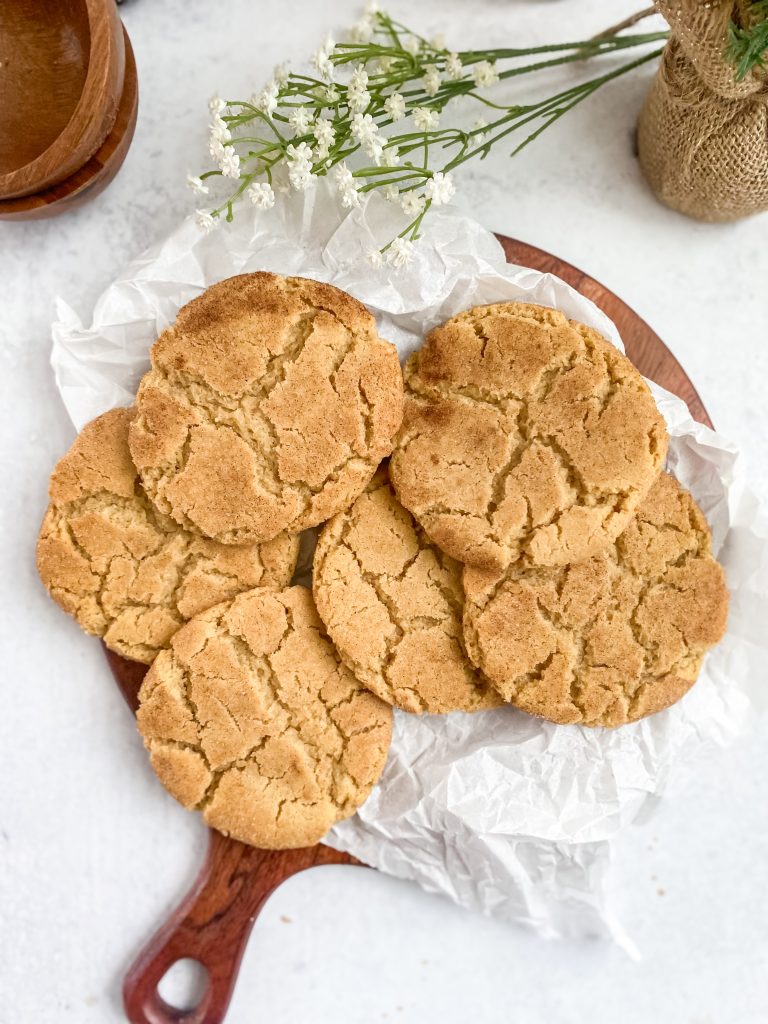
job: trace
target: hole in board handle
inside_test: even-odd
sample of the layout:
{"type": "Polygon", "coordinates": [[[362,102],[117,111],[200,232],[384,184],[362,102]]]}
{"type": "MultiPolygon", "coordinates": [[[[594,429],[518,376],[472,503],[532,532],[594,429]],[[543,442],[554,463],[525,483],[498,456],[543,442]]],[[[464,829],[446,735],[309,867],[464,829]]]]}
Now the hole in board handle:
{"type": "Polygon", "coordinates": [[[196,1009],[202,1000],[209,983],[208,971],[200,962],[192,958],[183,958],[173,962],[158,983],[157,990],[161,999],[172,1008],[184,1012],[196,1009]]]}

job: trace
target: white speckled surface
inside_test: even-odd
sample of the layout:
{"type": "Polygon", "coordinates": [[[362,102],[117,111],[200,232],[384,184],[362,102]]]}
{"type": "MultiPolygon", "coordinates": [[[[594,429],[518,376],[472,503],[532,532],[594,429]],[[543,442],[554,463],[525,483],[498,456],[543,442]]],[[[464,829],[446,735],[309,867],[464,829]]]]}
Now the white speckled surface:
{"type": "MultiPolygon", "coordinates": [[[[280,59],[308,54],[326,30],[352,20],[355,4],[336,2],[332,17],[314,2],[133,0],[122,7],[139,66],[141,101],[135,141],[120,176],[102,196],[73,214],[38,224],[0,224],[3,315],[0,319],[0,418],[4,471],[1,626],[5,673],[0,695],[0,1022],[120,1022],[120,979],[134,952],[183,892],[203,851],[203,830],[153,781],[129,716],[106,671],[100,650],[46,599],[34,572],[33,547],[50,468],[74,436],[54,389],[48,358],[53,295],[62,294],[83,313],[123,264],[172,228],[191,202],[181,183],[204,149],[206,97],[217,88],[225,95],[252,91],[280,59]]],[[[625,1024],[762,1024],[768,1017],[768,804],[768,723],[761,721],[752,735],[680,780],[649,823],[629,829],[619,847],[614,873],[617,907],[644,956],[639,964],[601,943],[553,944],[467,914],[404,883],[350,868],[327,868],[293,879],[268,902],[248,948],[228,1021],[452,1024],[473,1016],[485,1022],[625,1024]]],[[[760,493],[768,499],[766,384],[768,380],[768,216],[718,228],[694,224],[656,205],[644,186],[631,151],[632,127],[650,71],[646,68],[574,112],[512,163],[500,152],[460,177],[461,201],[486,225],[556,252],[610,286],[650,322],[687,368],[719,429],[741,444],[760,493]]],[[[463,45],[585,37],[619,16],[597,0],[423,0],[415,16],[425,32],[441,29],[463,45]]]]}

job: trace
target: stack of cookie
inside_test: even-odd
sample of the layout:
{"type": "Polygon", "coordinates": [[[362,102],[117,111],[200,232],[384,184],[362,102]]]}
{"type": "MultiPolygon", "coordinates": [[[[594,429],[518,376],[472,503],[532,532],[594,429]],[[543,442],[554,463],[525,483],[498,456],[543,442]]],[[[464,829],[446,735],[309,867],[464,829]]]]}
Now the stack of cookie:
{"type": "Polygon", "coordinates": [[[728,597],[721,568],[711,557],[708,525],[688,493],[661,471],[668,444],[664,424],[643,380],[627,359],[595,332],[550,309],[516,303],[469,309],[433,331],[401,372],[395,348],[378,337],[373,318],[357,300],[324,283],[260,273],[224,280],[184,307],[152,349],[152,367],[141,383],[133,410],[113,409],[88,425],[55,469],[38,546],[38,569],[54,600],[117,653],[151,665],[141,690],[138,720],[154,769],[169,792],[221,831],[262,847],[309,845],[362,804],[383,770],[392,729],[392,706],[414,713],[474,712],[508,703],[555,722],[616,726],[669,706],[693,684],[705,652],[724,632],[728,597]],[[299,532],[323,523],[314,559],[313,592],[290,584],[297,562],[299,532]]]}

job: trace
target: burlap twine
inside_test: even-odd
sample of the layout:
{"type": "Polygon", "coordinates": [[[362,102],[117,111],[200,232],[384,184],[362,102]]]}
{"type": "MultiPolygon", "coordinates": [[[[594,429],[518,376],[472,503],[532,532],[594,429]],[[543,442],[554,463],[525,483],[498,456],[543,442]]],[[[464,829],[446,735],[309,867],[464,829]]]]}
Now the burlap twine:
{"type": "Polygon", "coordinates": [[[728,25],[731,17],[746,23],[748,0],[656,0],[656,6],[668,21],[673,34],[645,102],[638,124],[638,144],[641,167],[656,196],[666,205],[699,220],[711,222],[729,221],[768,209],[768,72],[755,68],[742,82],[736,82],[735,69],[725,55],[728,25]]]}

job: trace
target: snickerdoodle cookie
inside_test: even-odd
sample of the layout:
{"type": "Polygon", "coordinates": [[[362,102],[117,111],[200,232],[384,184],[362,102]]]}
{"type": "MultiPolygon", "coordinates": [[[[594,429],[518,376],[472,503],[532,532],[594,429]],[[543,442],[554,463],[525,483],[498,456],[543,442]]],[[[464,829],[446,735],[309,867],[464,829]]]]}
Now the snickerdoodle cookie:
{"type": "Polygon", "coordinates": [[[562,567],[524,567],[517,563],[500,575],[476,569],[465,569],[465,636],[468,652],[506,699],[525,711],[556,722],[611,727],[630,722],[663,709],[680,699],[696,681],[705,652],[722,638],[726,627],[728,596],[723,570],[712,556],[708,525],[690,494],[669,475],[662,474],[647,495],[629,526],[606,551],[586,561],[562,567]]]}
{"type": "Polygon", "coordinates": [[[521,303],[505,303],[469,309],[430,332],[422,348],[409,359],[405,368],[406,394],[405,416],[391,461],[390,474],[399,499],[418,519],[433,541],[458,561],[497,571],[520,558],[539,565],[558,565],[586,558],[605,548],[622,531],[662,468],[668,441],[664,422],[642,377],[623,354],[593,330],[552,309],[521,303]]]}
{"type": "Polygon", "coordinates": [[[157,506],[187,528],[225,543],[269,540],[283,530],[295,532],[324,521],[348,505],[366,487],[382,457],[389,454],[402,417],[403,395],[402,375],[395,347],[378,337],[374,318],[361,303],[334,287],[306,279],[255,272],[220,281],[185,306],[152,348],[152,368],[142,381],[136,401],[138,413],[130,432],[130,449],[146,491],[157,506]]]}
{"type": "Polygon", "coordinates": [[[428,541],[423,531],[397,500],[383,468],[350,509],[335,516],[323,529],[314,557],[313,588],[318,610],[342,658],[358,679],[380,698],[409,712],[473,711],[498,706],[502,700],[470,662],[463,648],[461,567],[428,541]]]}
{"type": "Polygon", "coordinates": [[[155,509],[142,490],[128,450],[128,429],[133,410],[113,409],[88,424],[54,470],[50,482],[50,504],[43,521],[36,550],[39,574],[54,600],[88,632],[103,637],[108,647],[133,660],[150,663],[179,627],[193,615],[244,590],[264,585],[282,588],[290,582],[298,554],[298,538],[283,534],[262,545],[228,546],[192,534],[155,509]]]}
{"type": "Polygon", "coordinates": [[[293,587],[280,591],[254,590],[196,616],[173,637],[170,650],[159,654],[142,685],[137,720],[157,776],[172,795],[188,808],[200,810],[209,825],[244,842],[264,848],[289,848],[315,844],[335,822],[351,815],[364,802],[382,772],[391,738],[392,712],[387,705],[363,688],[343,665],[325,633],[308,589],[293,587]]]}

